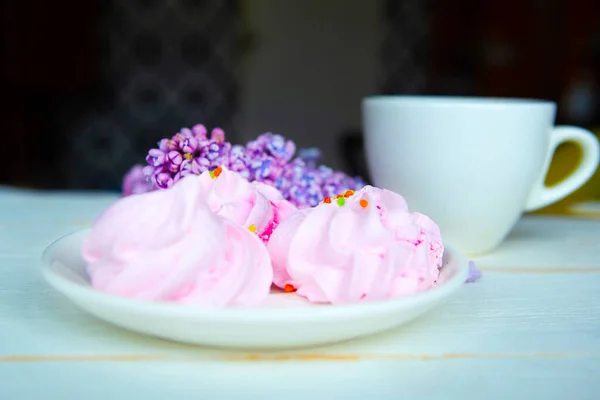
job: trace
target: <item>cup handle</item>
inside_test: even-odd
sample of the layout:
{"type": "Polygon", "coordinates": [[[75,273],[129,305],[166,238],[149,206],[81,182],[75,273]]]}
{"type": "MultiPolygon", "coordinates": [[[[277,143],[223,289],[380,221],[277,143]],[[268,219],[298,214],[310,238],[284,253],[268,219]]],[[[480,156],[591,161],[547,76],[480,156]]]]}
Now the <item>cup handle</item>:
{"type": "Polygon", "coordinates": [[[558,126],[553,128],[550,138],[550,143],[542,175],[534,187],[526,205],[525,211],[532,211],[547,206],[560,200],[575,191],[588,181],[596,171],[600,158],[600,147],[598,141],[593,133],[582,128],[570,126],[558,126]],[[571,142],[579,145],[583,154],[582,159],[576,170],[556,185],[548,187],[543,184],[555,151],[558,146],[566,142],[571,142]]]}

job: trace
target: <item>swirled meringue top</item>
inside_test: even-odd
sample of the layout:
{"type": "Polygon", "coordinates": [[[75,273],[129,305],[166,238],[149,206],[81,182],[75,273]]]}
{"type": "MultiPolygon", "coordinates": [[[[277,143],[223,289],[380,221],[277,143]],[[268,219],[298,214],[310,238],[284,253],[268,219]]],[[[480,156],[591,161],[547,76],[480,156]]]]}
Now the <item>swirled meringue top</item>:
{"type": "Polygon", "coordinates": [[[439,227],[424,214],[410,212],[403,197],[390,191],[367,186],[356,193],[350,191],[340,198],[327,199],[315,208],[299,210],[282,222],[272,235],[267,247],[271,256],[274,269],[274,283],[279,287],[293,290],[313,302],[339,304],[367,300],[379,300],[412,295],[430,289],[437,280],[442,263],[443,245],[439,227]]]}
{"type": "MultiPolygon", "coordinates": [[[[267,296],[272,282],[272,267],[265,246],[256,235],[243,226],[211,211],[195,179],[183,179],[170,189],[125,197],[103,212],[95,222],[83,245],[82,254],[88,265],[88,271],[94,288],[112,294],[139,299],[174,302],[206,307],[245,306],[259,305],[267,296]]],[[[243,214],[233,209],[227,210],[232,215],[243,214]]]]}
{"type": "Polygon", "coordinates": [[[197,180],[204,199],[212,211],[225,218],[245,227],[254,232],[264,241],[268,241],[273,231],[279,223],[297,210],[289,201],[285,200],[278,190],[260,182],[250,182],[237,173],[221,167],[212,172],[205,172],[198,176],[184,178],[197,180]]]}

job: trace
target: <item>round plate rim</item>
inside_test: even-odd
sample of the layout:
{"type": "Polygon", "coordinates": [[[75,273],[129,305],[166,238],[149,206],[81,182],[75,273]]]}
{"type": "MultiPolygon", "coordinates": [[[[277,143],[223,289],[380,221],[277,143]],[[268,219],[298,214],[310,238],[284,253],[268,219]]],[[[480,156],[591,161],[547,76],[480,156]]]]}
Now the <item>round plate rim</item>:
{"type": "Polygon", "coordinates": [[[334,316],[339,319],[355,317],[371,311],[379,313],[406,308],[418,307],[419,303],[429,303],[448,296],[464,284],[468,276],[468,259],[465,255],[450,244],[444,244],[445,254],[450,253],[452,259],[458,259],[457,263],[460,267],[455,275],[440,285],[424,292],[407,297],[377,301],[362,302],[339,305],[324,304],[306,307],[260,307],[204,308],[165,302],[156,302],[122,297],[105,293],[94,289],[90,286],[85,286],[69,281],[53,270],[53,255],[58,247],[66,241],[89,232],[89,228],[67,234],[53,241],[44,251],[41,258],[43,276],[55,289],[73,301],[73,297],[84,297],[103,304],[121,309],[126,308],[130,309],[135,308],[137,313],[145,313],[163,317],[196,319],[201,320],[209,319],[214,322],[228,322],[234,320],[238,322],[261,322],[278,321],[283,318],[290,319],[309,319],[314,322],[334,316]],[[70,296],[71,292],[78,296],[70,296]]]}

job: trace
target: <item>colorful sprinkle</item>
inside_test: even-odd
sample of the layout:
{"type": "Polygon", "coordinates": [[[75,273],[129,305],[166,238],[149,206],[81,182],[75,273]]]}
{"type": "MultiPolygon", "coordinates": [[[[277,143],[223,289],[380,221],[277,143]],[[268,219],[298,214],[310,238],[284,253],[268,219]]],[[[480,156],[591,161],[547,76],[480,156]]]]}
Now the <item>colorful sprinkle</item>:
{"type": "Polygon", "coordinates": [[[330,197],[325,197],[323,201],[324,201],[324,203],[330,204],[332,201],[330,197]]]}
{"type": "Polygon", "coordinates": [[[215,175],[213,171],[210,171],[209,174],[212,179],[215,179],[215,175]]]}
{"type": "Polygon", "coordinates": [[[366,208],[369,204],[368,200],[364,199],[361,199],[359,202],[359,203],[362,208],[366,208]]]}
{"type": "Polygon", "coordinates": [[[257,231],[257,227],[253,224],[248,227],[248,228],[250,232],[255,233],[257,231]]]}
{"type": "Polygon", "coordinates": [[[284,287],[284,291],[287,293],[291,293],[296,291],[296,288],[292,285],[290,284],[286,284],[284,287]]]}
{"type": "Polygon", "coordinates": [[[341,197],[337,199],[337,204],[340,206],[344,206],[345,202],[345,198],[341,197]]]}
{"type": "Polygon", "coordinates": [[[218,177],[219,177],[223,170],[221,166],[217,167],[214,171],[213,170],[215,178],[218,177]]]}
{"type": "Polygon", "coordinates": [[[351,197],[355,192],[352,190],[348,190],[344,193],[344,197],[347,198],[351,197]]]}

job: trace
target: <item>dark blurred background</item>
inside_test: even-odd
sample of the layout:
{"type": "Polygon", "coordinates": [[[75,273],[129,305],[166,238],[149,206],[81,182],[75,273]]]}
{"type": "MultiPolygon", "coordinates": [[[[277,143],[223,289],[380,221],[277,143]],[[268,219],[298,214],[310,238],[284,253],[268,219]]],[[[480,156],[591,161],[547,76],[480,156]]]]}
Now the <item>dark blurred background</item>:
{"type": "Polygon", "coordinates": [[[158,140],[194,123],[224,127],[228,140],[242,143],[268,130],[294,139],[300,147],[317,146],[323,150],[326,164],[353,173],[364,173],[360,134],[360,98],[375,93],[472,95],[545,98],[559,102],[558,122],[600,128],[600,1],[596,0],[110,0],[63,0],[30,2],[3,0],[1,80],[2,105],[1,134],[6,164],[0,171],[0,183],[31,187],[118,190],[125,170],[141,161],[158,140]]]}

